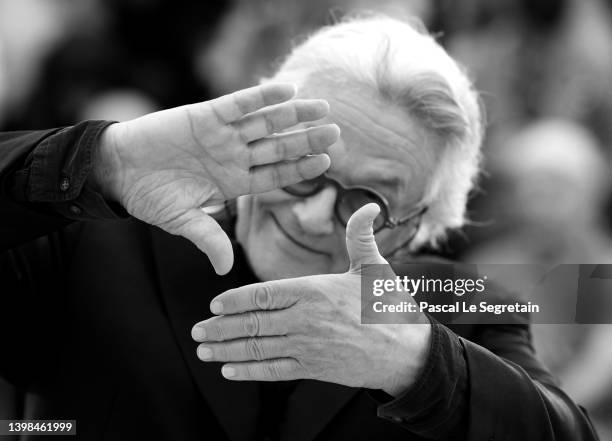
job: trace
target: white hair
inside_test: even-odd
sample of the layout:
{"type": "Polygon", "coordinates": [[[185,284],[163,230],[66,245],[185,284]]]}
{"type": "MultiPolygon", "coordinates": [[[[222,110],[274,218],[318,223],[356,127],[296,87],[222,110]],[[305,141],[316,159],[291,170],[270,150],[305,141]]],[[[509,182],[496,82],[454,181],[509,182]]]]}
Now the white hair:
{"type": "Polygon", "coordinates": [[[378,16],[355,18],[320,29],[291,52],[272,79],[306,84],[310,80],[321,79],[348,87],[370,87],[383,99],[396,105],[425,127],[440,147],[439,158],[422,202],[429,207],[422,220],[420,229],[410,248],[414,248],[427,243],[434,245],[443,237],[448,229],[464,225],[467,199],[479,170],[482,129],[481,114],[478,96],[466,74],[423,27],[415,22],[411,24],[387,17],[378,16]]]}

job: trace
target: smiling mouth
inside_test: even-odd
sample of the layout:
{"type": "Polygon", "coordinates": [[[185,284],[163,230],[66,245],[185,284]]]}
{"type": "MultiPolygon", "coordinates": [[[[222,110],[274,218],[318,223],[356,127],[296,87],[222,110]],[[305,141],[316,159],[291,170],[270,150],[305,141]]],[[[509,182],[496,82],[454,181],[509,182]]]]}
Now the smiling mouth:
{"type": "Polygon", "coordinates": [[[270,213],[271,217],[278,228],[291,242],[300,247],[313,253],[323,255],[329,255],[328,253],[312,248],[298,241],[289,234],[282,226],[274,214],[270,213]]]}

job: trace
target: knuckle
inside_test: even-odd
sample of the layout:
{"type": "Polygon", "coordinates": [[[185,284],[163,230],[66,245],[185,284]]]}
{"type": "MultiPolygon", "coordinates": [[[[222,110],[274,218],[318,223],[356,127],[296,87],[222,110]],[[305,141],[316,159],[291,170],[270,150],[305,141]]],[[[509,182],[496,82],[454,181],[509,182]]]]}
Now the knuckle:
{"type": "Polygon", "coordinates": [[[314,371],[312,367],[307,365],[305,362],[297,358],[294,362],[294,373],[295,375],[299,374],[302,378],[307,378],[316,379],[317,375],[314,371]]]}
{"type": "Polygon", "coordinates": [[[260,309],[265,310],[271,309],[272,305],[272,289],[269,284],[260,284],[253,292],[253,304],[260,309]]]}
{"type": "MultiPolygon", "coordinates": [[[[273,324],[273,320],[270,311],[265,311],[257,314],[259,323],[259,335],[269,335],[273,334],[276,328],[279,328],[273,324]]],[[[278,332],[282,334],[284,332],[278,332]]]]}
{"type": "Polygon", "coordinates": [[[240,91],[231,94],[232,101],[241,114],[245,114],[249,112],[249,107],[247,103],[248,102],[240,91]]]}
{"type": "Polygon", "coordinates": [[[287,146],[284,140],[282,138],[280,139],[275,140],[275,160],[279,160],[283,159],[287,150],[287,146]]]}
{"type": "Polygon", "coordinates": [[[226,121],[221,112],[214,103],[209,101],[209,102],[205,103],[207,104],[207,109],[208,113],[212,115],[214,119],[215,118],[218,125],[225,125],[226,121]]]}
{"type": "Polygon", "coordinates": [[[205,325],[205,330],[207,338],[210,340],[214,341],[218,341],[220,340],[219,336],[219,332],[216,326],[210,324],[206,326],[205,325]]]}
{"type": "Polygon", "coordinates": [[[248,137],[246,132],[243,130],[237,130],[236,132],[237,134],[239,143],[246,144],[248,144],[250,141],[249,137],[248,137]]]}
{"type": "Polygon", "coordinates": [[[303,101],[296,100],[291,107],[291,111],[290,116],[293,123],[296,123],[305,120],[306,115],[308,111],[308,104],[303,101]]]}
{"type": "Polygon", "coordinates": [[[248,357],[252,360],[261,361],[265,359],[265,355],[263,351],[262,347],[258,339],[254,338],[250,338],[245,340],[245,351],[248,357]]]}
{"type": "Polygon", "coordinates": [[[312,151],[308,137],[307,132],[305,133],[301,133],[294,137],[289,141],[290,147],[294,156],[304,155],[309,153],[312,151]]]}
{"type": "Polygon", "coordinates": [[[259,335],[260,326],[260,322],[257,314],[253,312],[248,312],[241,318],[244,330],[248,336],[253,337],[259,335]]]}
{"type": "Polygon", "coordinates": [[[346,234],[346,239],[354,244],[358,246],[367,246],[371,245],[374,240],[373,235],[368,232],[366,233],[357,232],[352,228],[347,227],[346,234]]]}
{"type": "Polygon", "coordinates": [[[274,168],[272,173],[271,176],[271,180],[272,188],[276,188],[280,187],[281,178],[280,173],[278,168],[274,168]]]}
{"type": "Polygon", "coordinates": [[[309,149],[313,150],[315,148],[314,147],[318,145],[317,139],[315,135],[316,132],[313,132],[312,130],[308,130],[304,132],[305,142],[309,149]]]}
{"type": "Polygon", "coordinates": [[[291,357],[298,359],[304,356],[307,352],[307,344],[304,337],[299,336],[292,337],[290,342],[287,346],[286,356],[291,357]]]}
{"type": "Polygon", "coordinates": [[[213,351],[214,356],[213,359],[220,360],[228,360],[229,358],[229,352],[225,344],[219,344],[217,345],[210,345],[210,346],[213,351]]]}
{"type": "Polygon", "coordinates": [[[245,377],[251,379],[256,379],[258,378],[257,371],[257,366],[252,363],[244,363],[243,370],[244,368],[243,374],[244,372],[245,377]]]}
{"type": "Polygon", "coordinates": [[[248,167],[251,167],[258,160],[260,155],[257,154],[257,150],[252,148],[248,148],[250,149],[247,149],[248,155],[247,163],[248,167]]]}
{"type": "Polygon", "coordinates": [[[212,319],[211,318],[211,322],[207,328],[207,334],[210,328],[210,339],[217,341],[222,341],[230,339],[231,337],[229,330],[231,322],[227,318],[223,317],[216,317],[212,319]]]}
{"type": "Polygon", "coordinates": [[[279,362],[273,361],[275,362],[266,363],[262,366],[263,372],[265,376],[265,377],[273,379],[280,379],[281,377],[281,370],[279,362]]]}
{"type": "Polygon", "coordinates": [[[307,179],[311,179],[312,177],[305,167],[304,166],[304,165],[299,162],[297,162],[292,165],[294,165],[293,169],[294,173],[300,176],[301,180],[307,179]]]}
{"type": "Polygon", "coordinates": [[[264,112],[263,117],[266,129],[266,133],[275,133],[276,130],[273,118],[273,115],[264,112]]]}
{"type": "Polygon", "coordinates": [[[224,331],[221,330],[221,327],[216,324],[212,325],[209,325],[206,329],[207,334],[211,340],[218,341],[222,341],[224,338],[224,331]]]}
{"type": "Polygon", "coordinates": [[[305,374],[305,370],[302,366],[302,362],[297,359],[286,359],[284,365],[283,369],[286,376],[292,379],[308,377],[305,374]]]}

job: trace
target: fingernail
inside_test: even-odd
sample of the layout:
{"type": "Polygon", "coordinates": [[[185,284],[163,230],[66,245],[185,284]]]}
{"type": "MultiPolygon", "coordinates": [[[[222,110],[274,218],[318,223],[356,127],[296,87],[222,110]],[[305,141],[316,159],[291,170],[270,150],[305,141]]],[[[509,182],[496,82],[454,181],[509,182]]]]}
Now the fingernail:
{"type": "Polygon", "coordinates": [[[199,347],[197,350],[198,356],[200,359],[205,360],[212,358],[213,354],[213,350],[208,347],[199,347]]]}
{"type": "Polygon", "coordinates": [[[223,306],[221,302],[217,300],[216,300],[212,302],[210,306],[210,309],[213,314],[221,314],[223,310],[223,306]]]}
{"type": "Polygon", "coordinates": [[[195,326],[192,330],[192,338],[197,341],[204,340],[206,339],[206,332],[204,328],[199,326],[195,326]]]}
{"type": "Polygon", "coordinates": [[[236,374],[236,372],[234,368],[227,366],[223,366],[221,371],[223,376],[226,378],[231,378],[235,376],[236,374]]]}

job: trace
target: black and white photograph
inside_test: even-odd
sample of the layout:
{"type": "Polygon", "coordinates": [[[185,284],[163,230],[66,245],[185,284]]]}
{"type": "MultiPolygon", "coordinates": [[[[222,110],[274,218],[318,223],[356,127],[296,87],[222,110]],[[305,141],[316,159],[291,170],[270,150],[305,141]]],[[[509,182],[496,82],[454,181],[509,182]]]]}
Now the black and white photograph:
{"type": "Polygon", "coordinates": [[[612,441],[612,0],[0,0],[0,440],[167,441],[612,441]]]}

